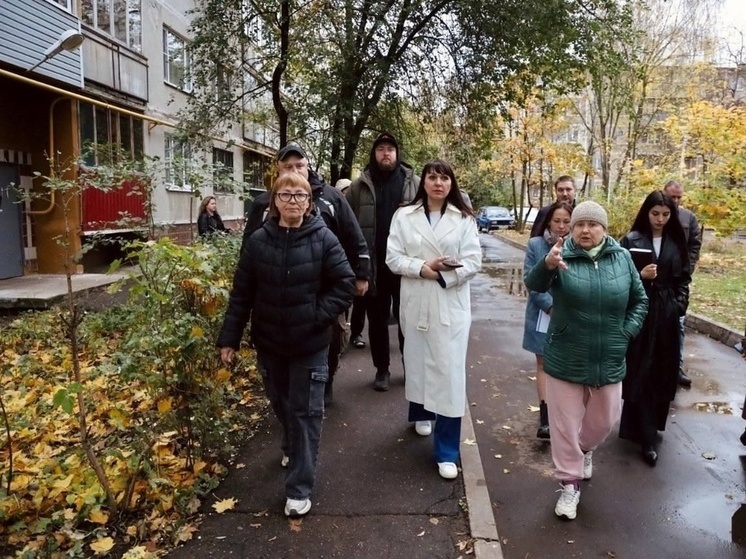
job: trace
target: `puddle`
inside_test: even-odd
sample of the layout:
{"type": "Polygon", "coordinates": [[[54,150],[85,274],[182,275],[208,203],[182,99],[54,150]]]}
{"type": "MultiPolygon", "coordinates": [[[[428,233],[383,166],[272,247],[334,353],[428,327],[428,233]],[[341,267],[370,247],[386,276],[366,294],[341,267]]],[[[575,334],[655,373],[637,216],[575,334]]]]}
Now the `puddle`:
{"type": "Polygon", "coordinates": [[[727,415],[733,415],[733,408],[731,403],[727,402],[698,402],[693,405],[693,407],[695,410],[707,413],[713,413],[727,415]]]}
{"type": "Polygon", "coordinates": [[[482,271],[495,280],[496,285],[507,290],[511,294],[520,296],[525,295],[526,290],[523,283],[523,279],[520,268],[511,266],[505,267],[484,267],[482,271]]]}
{"type": "Polygon", "coordinates": [[[679,509],[679,513],[686,522],[725,541],[731,541],[731,517],[741,504],[735,500],[724,495],[714,495],[688,504],[679,509]]]}

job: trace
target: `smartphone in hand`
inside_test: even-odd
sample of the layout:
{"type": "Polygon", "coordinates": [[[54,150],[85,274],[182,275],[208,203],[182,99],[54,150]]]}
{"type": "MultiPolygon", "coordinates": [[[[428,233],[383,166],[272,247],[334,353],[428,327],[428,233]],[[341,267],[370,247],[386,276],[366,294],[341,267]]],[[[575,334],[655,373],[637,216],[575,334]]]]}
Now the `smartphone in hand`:
{"type": "Polygon", "coordinates": [[[444,260],[442,262],[443,265],[449,268],[458,268],[463,266],[464,265],[454,258],[451,257],[444,260]]]}

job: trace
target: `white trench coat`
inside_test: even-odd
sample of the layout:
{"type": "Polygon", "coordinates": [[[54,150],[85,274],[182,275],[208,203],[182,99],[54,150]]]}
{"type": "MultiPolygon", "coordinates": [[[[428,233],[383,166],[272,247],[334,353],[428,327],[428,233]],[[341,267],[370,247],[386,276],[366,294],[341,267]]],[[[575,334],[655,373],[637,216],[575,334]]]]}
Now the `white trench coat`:
{"type": "Polygon", "coordinates": [[[481,268],[481,252],[475,220],[469,217],[464,218],[458,209],[450,204],[434,228],[430,224],[421,205],[400,207],[393,217],[387,246],[386,263],[392,272],[401,276],[400,323],[405,339],[403,356],[406,375],[406,397],[408,401],[422,404],[426,410],[448,417],[463,417],[466,408],[465,365],[471,319],[469,282],[481,268]],[[437,281],[424,279],[419,274],[424,263],[433,258],[446,255],[458,259],[464,267],[441,272],[446,288],[442,287],[437,281]]]}

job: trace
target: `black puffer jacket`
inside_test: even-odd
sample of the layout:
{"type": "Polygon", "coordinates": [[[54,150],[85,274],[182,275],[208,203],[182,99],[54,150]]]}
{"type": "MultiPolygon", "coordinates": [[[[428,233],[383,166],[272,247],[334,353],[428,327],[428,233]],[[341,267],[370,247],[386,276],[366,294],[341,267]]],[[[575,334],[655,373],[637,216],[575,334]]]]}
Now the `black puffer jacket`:
{"type": "Polygon", "coordinates": [[[238,349],[244,329],[251,317],[251,338],[258,350],[290,357],[309,355],[329,344],[332,324],[352,303],[355,277],[338,240],[318,216],[308,216],[299,228],[286,228],[280,226],[277,218],[270,218],[248,238],[241,253],[222,328],[216,346],[238,349]]]}
{"type": "MultiPolygon", "coordinates": [[[[357,220],[345,196],[337,189],[325,183],[323,177],[317,173],[309,169],[309,182],[311,186],[314,205],[313,214],[321,216],[326,224],[337,237],[341,243],[356,277],[362,280],[368,280],[371,275],[371,267],[367,244],[357,220]]],[[[253,202],[245,227],[243,241],[243,247],[252,233],[260,227],[265,220],[270,200],[270,192],[266,192],[259,195],[253,202]]]]}

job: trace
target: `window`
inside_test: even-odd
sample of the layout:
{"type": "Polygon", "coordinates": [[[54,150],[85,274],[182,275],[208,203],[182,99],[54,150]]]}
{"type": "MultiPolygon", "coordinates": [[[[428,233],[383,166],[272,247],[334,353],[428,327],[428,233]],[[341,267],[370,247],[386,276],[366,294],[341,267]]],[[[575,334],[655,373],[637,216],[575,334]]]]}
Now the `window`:
{"type": "MultiPolygon", "coordinates": [[[[141,0],[81,0],[81,17],[82,21],[119,41],[136,51],[141,52],[141,0]]],[[[55,0],[63,3],[66,0],[55,0]]]]}
{"type": "Polygon", "coordinates": [[[174,136],[166,134],[165,137],[165,152],[164,157],[166,186],[171,189],[179,189],[191,191],[191,183],[190,179],[191,169],[192,149],[190,144],[179,139],[174,136]]]}
{"type": "Polygon", "coordinates": [[[111,157],[111,146],[116,146],[135,160],[141,159],[143,155],[143,120],[84,102],[79,102],[79,126],[80,142],[83,147],[85,165],[92,167],[102,164],[111,157]],[[108,154],[102,150],[110,150],[108,154]]]}
{"type": "Polygon", "coordinates": [[[191,61],[186,40],[177,35],[169,29],[164,27],[163,32],[164,81],[169,84],[186,92],[192,92],[191,69],[191,61]]]}
{"type": "Polygon", "coordinates": [[[232,151],[215,148],[213,148],[213,172],[214,190],[217,192],[232,192],[231,183],[233,180],[234,160],[234,156],[232,151]]]}
{"type": "Polygon", "coordinates": [[[268,166],[267,159],[256,152],[250,151],[245,151],[243,155],[244,177],[244,182],[252,189],[260,189],[266,189],[265,178],[268,172],[268,166]]]}
{"type": "Polygon", "coordinates": [[[52,3],[60,6],[64,9],[69,12],[71,12],[71,4],[72,0],[48,0],[52,3]]]}

